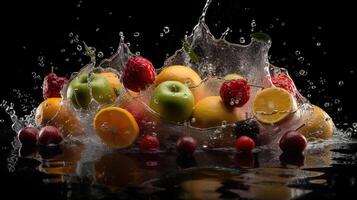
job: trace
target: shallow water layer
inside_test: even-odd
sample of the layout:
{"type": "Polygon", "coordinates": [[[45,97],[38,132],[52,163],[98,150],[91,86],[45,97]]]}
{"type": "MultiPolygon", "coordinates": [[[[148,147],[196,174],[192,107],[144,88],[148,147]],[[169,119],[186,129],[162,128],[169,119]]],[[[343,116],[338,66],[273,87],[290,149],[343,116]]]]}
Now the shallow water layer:
{"type": "Polygon", "coordinates": [[[195,153],[193,157],[181,157],[175,151],[150,154],[138,152],[134,150],[126,152],[107,150],[99,150],[81,143],[67,143],[55,148],[34,150],[22,148],[14,141],[14,153],[8,159],[8,166],[12,167],[14,176],[19,173],[24,177],[24,173],[28,173],[40,180],[45,188],[61,193],[60,199],[79,199],[83,198],[96,199],[106,198],[113,199],[160,199],[169,197],[173,199],[299,199],[329,199],[355,191],[357,174],[356,164],[357,142],[337,138],[319,143],[310,144],[304,154],[296,155],[284,154],[278,149],[268,147],[259,149],[252,153],[237,153],[229,149],[200,151],[195,153]]]}

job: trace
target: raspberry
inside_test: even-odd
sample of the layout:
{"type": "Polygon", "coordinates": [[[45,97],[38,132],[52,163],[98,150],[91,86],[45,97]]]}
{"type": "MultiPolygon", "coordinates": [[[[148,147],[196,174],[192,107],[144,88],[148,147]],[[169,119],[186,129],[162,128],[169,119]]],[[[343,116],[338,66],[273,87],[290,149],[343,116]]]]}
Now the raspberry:
{"type": "Polygon", "coordinates": [[[233,80],[230,80],[224,81],[220,89],[220,95],[223,101],[227,106],[234,107],[241,107],[248,102],[248,101],[250,97],[250,86],[249,86],[247,81],[243,79],[237,79],[233,80]]]}
{"type": "Polygon", "coordinates": [[[44,99],[57,97],[61,97],[61,93],[60,92],[65,84],[68,82],[68,79],[64,77],[60,77],[58,76],[54,73],[50,73],[44,78],[43,87],[43,95],[44,99]]]}
{"type": "Polygon", "coordinates": [[[125,87],[133,91],[138,92],[147,88],[150,84],[154,83],[156,74],[155,71],[153,64],[148,60],[142,57],[133,57],[128,60],[128,61],[125,67],[123,75],[123,82],[125,87]]]}
{"type": "Polygon", "coordinates": [[[280,75],[273,76],[271,79],[272,83],[277,87],[282,88],[288,91],[291,95],[296,96],[297,89],[296,88],[293,81],[288,75],[284,74],[278,74],[280,75]]]}

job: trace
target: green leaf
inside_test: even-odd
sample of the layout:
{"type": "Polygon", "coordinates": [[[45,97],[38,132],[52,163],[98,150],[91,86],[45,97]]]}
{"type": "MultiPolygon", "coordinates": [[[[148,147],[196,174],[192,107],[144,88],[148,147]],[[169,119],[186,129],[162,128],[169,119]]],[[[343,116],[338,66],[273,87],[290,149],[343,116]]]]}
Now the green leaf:
{"type": "Polygon", "coordinates": [[[183,47],[184,51],[188,54],[190,58],[193,62],[194,64],[198,64],[199,63],[199,59],[197,55],[192,48],[189,43],[188,43],[184,41],[183,42],[183,47]]]}
{"type": "Polygon", "coordinates": [[[260,32],[255,32],[257,33],[252,33],[250,36],[250,37],[255,39],[259,41],[265,42],[269,43],[267,42],[271,42],[271,38],[268,34],[260,32]]]}

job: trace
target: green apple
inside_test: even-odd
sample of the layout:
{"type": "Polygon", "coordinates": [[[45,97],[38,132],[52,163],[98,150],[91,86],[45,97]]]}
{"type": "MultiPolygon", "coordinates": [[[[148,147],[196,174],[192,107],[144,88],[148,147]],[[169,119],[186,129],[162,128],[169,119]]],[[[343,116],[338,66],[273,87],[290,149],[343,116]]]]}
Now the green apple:
{"type": "Polygon", "coordinates": [[[67,90],[67,98],[71,100],[72,104],[77,108],[82,108],[86,109],[91,101],[92,97],[99,103],[104,104],[108,104],[113,103],[116,97],[115,93],[109,81],[103,76],[94,72],[89,79],[88,74],[83,74],[78,76],[71,80],[67,90]]]}
{"type": "Polygon", "coordinates": [[[194,104],[194,98],[192,93],[190,89],[184,84],[180,82],[176,81],[166,81],[159,84],[155,89],[152,98],[151,96],[150,106],[155,112],[159,113],[161,117],[168,120],[178,122],[182,122],[186,120],[191,116],[194,104]]]}
{"type": "Polygon", "coordinates": [[[228,75],[224,76],[224,80],[231,80],[242,79],[246,79],[244,77],[238,74],[226,74],[228,75]]]}

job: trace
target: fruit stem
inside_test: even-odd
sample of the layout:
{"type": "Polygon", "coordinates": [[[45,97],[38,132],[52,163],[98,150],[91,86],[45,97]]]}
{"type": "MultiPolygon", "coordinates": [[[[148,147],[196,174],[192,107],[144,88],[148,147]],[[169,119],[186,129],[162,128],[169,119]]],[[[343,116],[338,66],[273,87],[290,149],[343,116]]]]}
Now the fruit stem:
{"type": "Polygon", "coordinates": [[[250,86],[263,89],[265,88],[262,86],[251,84],[248,85],[250,86]]]}
{"type": "Polygon", "coordinates": [[[294,130],[297,131],[306,125],[305,123],[301,125],[294,130]]]}
{"type": "Polygon", "coordinates": [[[54,66],[51,66],[51,73],[54,73],[54,66]]]}

